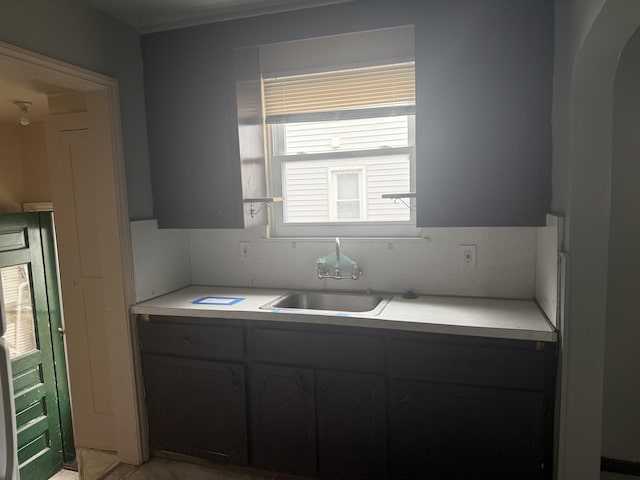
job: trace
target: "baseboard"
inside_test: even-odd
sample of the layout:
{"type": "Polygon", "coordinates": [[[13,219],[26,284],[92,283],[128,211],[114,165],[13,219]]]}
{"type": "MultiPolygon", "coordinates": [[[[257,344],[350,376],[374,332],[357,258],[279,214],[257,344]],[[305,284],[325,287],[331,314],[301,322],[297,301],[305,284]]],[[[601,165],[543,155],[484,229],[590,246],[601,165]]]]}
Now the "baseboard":
{"type": "Polygon", "coordinates": [[[601,471],[631,475],[640,477],[640,462],[636,462],[623,460],[619,460],[606,457],[601,457],[601,471]]]}

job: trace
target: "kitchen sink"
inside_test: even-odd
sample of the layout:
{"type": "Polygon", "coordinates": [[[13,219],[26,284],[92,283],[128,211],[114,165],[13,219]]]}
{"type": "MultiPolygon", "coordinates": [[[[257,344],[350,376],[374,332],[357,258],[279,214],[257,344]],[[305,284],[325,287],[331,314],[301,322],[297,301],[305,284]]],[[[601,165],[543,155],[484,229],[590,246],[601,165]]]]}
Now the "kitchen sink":
{"type": "Polygon", "coordinates": [[[391,299],[391,296],[375,294],[343,293],[315,292],[290,292],[260,307],[259,308],[284,311],[291,311],[297,313],[302,313],[306,312],[313,313],[325,312],[330,313],[365,313],[371,315],[377,315],[381,312],[391,299]]]}

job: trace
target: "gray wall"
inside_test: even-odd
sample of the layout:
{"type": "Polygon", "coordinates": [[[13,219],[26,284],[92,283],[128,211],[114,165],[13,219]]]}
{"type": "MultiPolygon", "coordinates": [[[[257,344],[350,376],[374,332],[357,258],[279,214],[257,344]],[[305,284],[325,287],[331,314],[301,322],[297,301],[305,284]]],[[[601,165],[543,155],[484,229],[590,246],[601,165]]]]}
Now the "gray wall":
{"type": "Polygon", "coordinates": [[[119,82],[129,213],[131,219],[149,218],[153,216],[152,197],[149,167],[140,46],[138,33],[132,28],[78,0],[2,0],[0,4],[0,40],[38,53],[116,78],[119,82]]]}
{"type": "Polygon", "coordinates": [[[640,137],[637,132],[640,127],[640,32],[637,31],[624,49],[619,65],[616,78],[614,113],[614,146],[612,164],[612,183],[608,277],[603,418],[602,455],[612,458],[640,462],[640,361],[638,346],[640,342],[640,299],[638,288],[640,284],[640,256],[637,251],[640,244],[640,161],[640,137]]]}

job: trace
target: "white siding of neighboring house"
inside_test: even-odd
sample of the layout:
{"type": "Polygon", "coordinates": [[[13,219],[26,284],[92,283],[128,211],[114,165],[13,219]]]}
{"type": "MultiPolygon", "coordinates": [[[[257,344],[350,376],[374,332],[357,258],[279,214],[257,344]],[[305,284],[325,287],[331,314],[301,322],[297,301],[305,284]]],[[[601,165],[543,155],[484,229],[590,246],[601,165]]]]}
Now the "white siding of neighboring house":
{"type": "Polygon", "coordinates": [[[329,192],[327,162],[321,161],[296,161],[283,164],[284,177],[283,182],[283,190],[287,215],[285,222],[299,223],[304,222],[317,222],[328,221],[329,215],[328,200],[329,192]]]}
{"type": "Polygon", "coordinates": [[[364,167],[364,181],[366,194],[362,195],[366,206],[365,221],[409,221],[410,213],[405,205],[395,204],[393,200],[380,198],[383,193],[405,193],[410,191],[410,162],[409,155],[392,155],[392,156],[326,160],[293,161],[283,162],[283,190],[287,215],[285,222],[290,223],[315,222],[330,222],[329,213],[330,170],[337,168],[353,168],[364,167]]]}
{"type": "Polygon", "coordinates": [[[408,155],[396,155],[392,157],[371,158],[367,160],[366,177],[368,197],[367,202],[367,221],[397,221],[410,219],[410,212],[407,207],[401,204],[396,204],[393,200],[381,198],[382,194],[397,193],[406,193],[411,191],[410,180],[410,160],[408,155]]]}
{"type": "Polygon", "coordinates": [[[382,147],[404,147],[408,145],[408,118],[404,116],[392,117],[370,118],[351,120],[286,124],[285,128],[286,134],[286,155],[306,154],[328,152],[374,149],[382,147]]]}

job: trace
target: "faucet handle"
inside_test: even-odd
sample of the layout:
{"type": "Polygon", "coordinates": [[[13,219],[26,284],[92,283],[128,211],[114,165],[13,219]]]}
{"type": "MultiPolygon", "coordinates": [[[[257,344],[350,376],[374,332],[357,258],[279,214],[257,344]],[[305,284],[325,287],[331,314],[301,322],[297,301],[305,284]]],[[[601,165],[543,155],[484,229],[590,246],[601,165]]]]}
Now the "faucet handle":
{"type": "Polygon", "coordinates": [[[360,268],[356,265],[354,265],[352,269],[352,272],[351,277],[353,280],[357,280],[360,276],[362,272],[360,268]]]}

